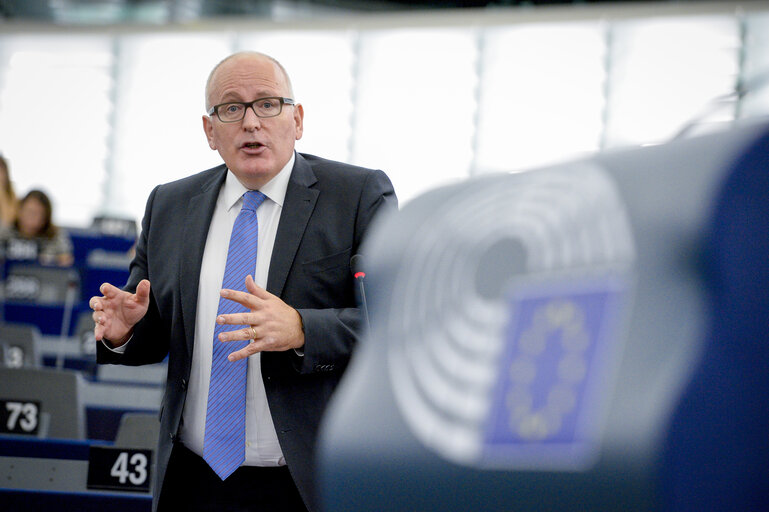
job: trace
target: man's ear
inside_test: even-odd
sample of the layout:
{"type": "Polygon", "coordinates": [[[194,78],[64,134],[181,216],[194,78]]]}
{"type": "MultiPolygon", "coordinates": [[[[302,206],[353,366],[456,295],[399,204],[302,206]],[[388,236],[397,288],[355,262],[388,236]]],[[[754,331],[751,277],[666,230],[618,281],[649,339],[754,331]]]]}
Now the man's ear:
{"type": "Polygon", "coordinates": [[[203,115],[202,117],[204,132],[205,132],[209,147],[213,150],[217,149],[213,136],[213,125],[211,117],[207,115],[203,115]]]}
{"type": "Polygon", "coordinates": [[[301,139],[303,132],[303,116],[304,118],[303,106],[300,104],[296,104],[294,108],[294,119],[296,126],[296,140],[301,139]]]}

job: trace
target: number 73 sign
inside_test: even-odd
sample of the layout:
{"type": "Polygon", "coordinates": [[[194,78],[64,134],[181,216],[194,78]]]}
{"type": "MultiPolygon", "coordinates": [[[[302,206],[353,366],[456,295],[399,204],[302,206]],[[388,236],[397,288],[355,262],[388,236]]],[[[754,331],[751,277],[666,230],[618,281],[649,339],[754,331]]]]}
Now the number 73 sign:
{"type": "Polygon", "coordinates": [[[39,419],[41,403],[38,401],[14,400],[0,400],[0,433],[7,434],[37,435],[39,426],[39,419]]]}

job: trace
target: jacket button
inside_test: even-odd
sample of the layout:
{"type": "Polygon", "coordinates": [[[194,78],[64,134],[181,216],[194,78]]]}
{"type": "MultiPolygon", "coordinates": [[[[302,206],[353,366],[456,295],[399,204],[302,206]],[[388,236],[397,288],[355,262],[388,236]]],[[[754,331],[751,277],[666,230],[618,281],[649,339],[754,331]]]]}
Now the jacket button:
{"type": "Polygon", "coordinates": [[[182,390],[186,390],[187,388],[187,381],[186,379],[182,379],[181,382],[181,386],[182,390]]]}

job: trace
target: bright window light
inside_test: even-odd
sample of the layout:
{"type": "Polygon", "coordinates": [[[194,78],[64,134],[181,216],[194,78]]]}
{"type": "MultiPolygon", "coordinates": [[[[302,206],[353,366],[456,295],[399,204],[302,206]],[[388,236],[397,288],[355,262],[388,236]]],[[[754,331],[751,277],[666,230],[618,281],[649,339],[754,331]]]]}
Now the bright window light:
{"type": "Polygon", "coordinates": [[[223,34],[196,34],[136,35],[125,36],[118,41],[119,70],[117,92],[119,98],[114,137],[113,173],[110,190],[103,209],[109,213],[127,215],[141,219],[149,192],[155,185],[190,175],[222,163],[219,154],[209,148],[203,129],[202,117],[205,113],[205,83],[212,68],[231,52],[230,38],[223,34]]]}
{"type": "Polygon", "coordinates": [[[486,172],[509,172],[547,165],[610,147],[666,142],[688,126],[694,135],[710,124],[769,113],[769,12],[748,11],[734,14],[656,17],[617,20],[559,21],[504,25],[442,26],[438,17],[427,27],[312,28],[278,23],[265,28],[252,27],[143,31],[120,31],[9,33],[0,34],[0,152],[9,159],[17,191],[21,194],[34,187],[48,190],[54,201],[58,223],[87,227],[96,213],[142,218],[147,196],[154,186],[222,163],[218,153],[209,149],[202,127],[205,82],[212,67],[235,50],[257,50],[274,56],[286,67],[293,81],[294,96],[304,106],[304,136],[296,143],[299,151],[385,170],[393,181],[402,204],[432,188],[486,172]],[[737,102],[736,83],[750,88],[737,102]]]}
{"type": "Polygon", "coordinates": [[[510,27],[488,30],[484,40],[484,57],[482,69],[481,107],[479,119],[477,167],[479,172],[512,171],[555,162],[599,149],[604,103],[605,72],[604,65],[606,49],[603,26],[599,23],[579,24],[556,24],[510,27]]]}
{"type": "Polygon", "coordinates": [[[698,121],[704,114],[709,122],[730,120],[734,115],[734,109],[716,109],[719,100],[733,91],[738,75],[739,33],[736,17],[701,17],[631,21],[614,24],[612,35],[611,75],[610,79],[606,141],[607,147],[667,141],[690,123],[698,121]],[[719,118],[709,114],[714,108],[719,118]]]}
{"type": "Polygon", "coordinates": [[[477,91],[477,46],[475,33],[468,29],[415,29],[411,30],[374,31],[361,33],[352,160],[360,165],[383,168],[392,179],[401,204],[430,188],[467,177],[471,166],[477,91]]]}
{"type": "Polygon", "coordinates": [[[0,81],[0,150],[10,162],[12,180],[20,197],[33,188],[41,188],[51,197],[54,204],[54,221],[62,225],[89,225],[101,202],[104,192],[105,165],[108,157],[108,140],[112,108],[111,95],[111,70],[113,58],[110,40],[107,36],[66,35],[6,36],[0,38],[0,67],[3,71],[0,81]]]}

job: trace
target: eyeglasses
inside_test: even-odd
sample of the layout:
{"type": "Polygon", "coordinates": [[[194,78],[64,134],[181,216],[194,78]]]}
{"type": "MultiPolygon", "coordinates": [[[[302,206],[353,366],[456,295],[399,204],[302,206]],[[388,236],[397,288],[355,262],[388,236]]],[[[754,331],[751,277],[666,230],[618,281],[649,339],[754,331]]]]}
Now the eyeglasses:
{"type": "Polygon", "coordinates": [[[210,116],[216,114],[220,121],[225,123],[229,123],[241,121],[245,117],[246,109],[250,106],[258,118],[268,118],[280,115],[284,104],[291,105],[296,105],[293,99],[282,97],[268,97],[255,100],[251,102],[229,102],[216,105],[209,109],[207,113],[210,116]]]}

